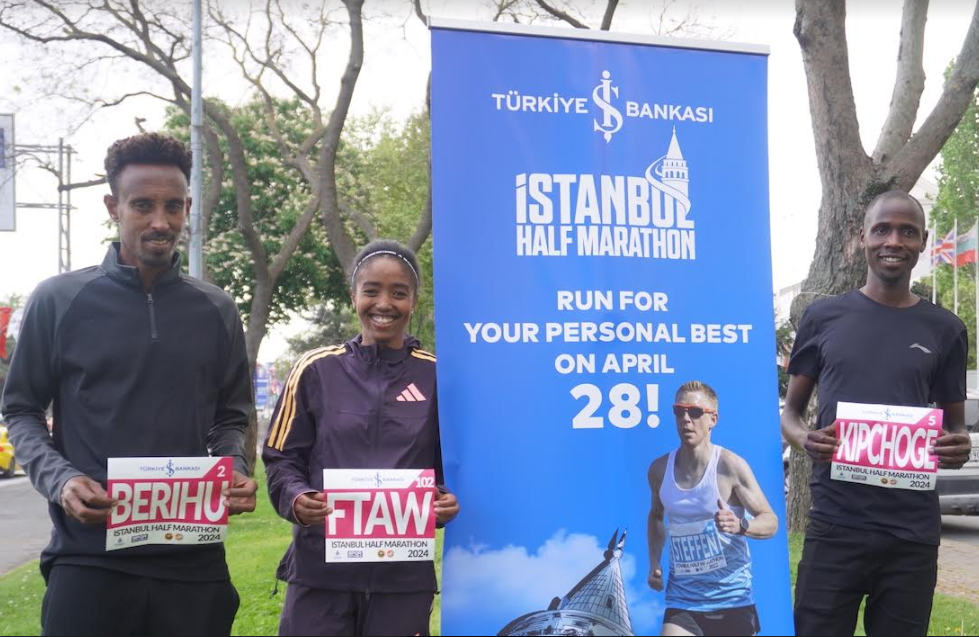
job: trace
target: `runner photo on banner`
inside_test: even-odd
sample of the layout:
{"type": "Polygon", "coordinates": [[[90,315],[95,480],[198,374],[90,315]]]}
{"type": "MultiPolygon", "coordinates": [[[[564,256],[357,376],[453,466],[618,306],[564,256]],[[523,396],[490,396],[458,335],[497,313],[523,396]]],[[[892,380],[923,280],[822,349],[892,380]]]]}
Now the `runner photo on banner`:
{"type": "Polygon", "coordinates": [[[433,243],[440,421],[447,479],[466,507],[444,535],[442,633],[506,635],[793,634],[777,387],[769,225],[767,137],[767,47],[558,29],[433,20],[432,125],[433,243]]]}

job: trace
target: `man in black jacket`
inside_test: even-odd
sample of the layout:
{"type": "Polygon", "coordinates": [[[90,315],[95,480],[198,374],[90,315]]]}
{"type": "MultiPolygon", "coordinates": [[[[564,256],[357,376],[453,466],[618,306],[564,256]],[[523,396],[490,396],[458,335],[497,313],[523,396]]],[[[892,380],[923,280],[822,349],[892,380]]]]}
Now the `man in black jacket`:
{"type": "Polygon", "coordinates": [[[0,407],[22,464],[37,490],[48,499],[53,528],[50,544],[42,553],[41,570],[48,584],[41,613],[44,634],[229,634],[239,599],[230,581],[223,545],[147,546],[105,552],[106,522],[114,502],[106,492],[107,459],[146,456],[232,456],[235,465],[234,478],[224,495],[231,514],[254,510],[256,483],[245,475],[244,433],[251,404],[251,386],[241,323],[233,300],[217,287],[182,275],[176,245],[191,205],[188,190],[191,156],[179,141],[153,133],[115,141],[104,162],[111,192],[103,199],[110,216],[118,225],[120,241],[110,247],[102,265],[56,276],[39,284],[28,303],[0,407]],[[48,434],[44,413],[53,405],[53,437],[48,434]]]}

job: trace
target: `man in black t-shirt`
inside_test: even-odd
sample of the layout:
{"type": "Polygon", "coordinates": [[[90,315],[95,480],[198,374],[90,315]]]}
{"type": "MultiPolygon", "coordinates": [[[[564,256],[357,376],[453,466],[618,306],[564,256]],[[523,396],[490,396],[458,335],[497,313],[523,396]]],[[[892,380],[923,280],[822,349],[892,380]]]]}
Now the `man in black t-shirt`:
{"type": "Polygon", "coordinates": [[[840,442],[835,435],[836,406],[839,401],[921,407],[933,402],[944,411],[943,432],[933,446],[941,468],[960,468],[968,459],[972,444],[964,426],[965,375],[967,355],[967,330],[956,316],[910,293],[910,273],[927,244],[924,213],[918,201],[901,191],[890,191],[877,196],[867,208],[859,239],[869,265],[865,287],[811,303],[800,322],[788,370],[791,376],[782,417],[782,433],[791,444],[806,451],[814,462],[810,484],[813,501],[796,587],[795,624],[797,635],[853,635],[860,602],[867,597],[864,625],[868,635],[926,635],[937,574],[937,552],[940,536],[940,508],[935,491],[915,491],[830,480],[830,462],[840,442]],[[819,385],[817,429],[810,431],[803,417],[815,386],[819,385]]]}

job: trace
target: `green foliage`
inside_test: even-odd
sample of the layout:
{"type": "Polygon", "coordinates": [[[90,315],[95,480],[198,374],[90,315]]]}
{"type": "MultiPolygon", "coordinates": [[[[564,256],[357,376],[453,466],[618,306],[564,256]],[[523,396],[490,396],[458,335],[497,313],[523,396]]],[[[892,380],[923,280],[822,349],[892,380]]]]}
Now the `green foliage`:
{"type": "MultiPolygon", "coordinates": [[[[405,244],[414,232],[428,196],[428,165],[430,138],[430,121],[424,112],[416,113],[399,125],[383,110],[366,117],[348,122],[346,143],[357,147],[356,162],[344,164],[356,180],[352,185],[352,196],[361,202],[374,218],[379,237],[395,239],[405,244]]],[[[432,279],[432,257],[431,242],[427,240],[417,255],[421,267],[419,297],[409,331],[421,341],[424,348],[434,351],[434,309],[432,279]]]]}
{"type": "Polygon", "coordinates": [[[357,335],[360,331],[360,326],[357,318],[351,307],[336,307],[326,304],[322,304],[305,313],[305,317],[310,323],[310,328],[302,333],[287,339],[289,346],[288,352],[275,361],[275,367],[281,378],[285,378],[301,355],[311,350],[321,347],[341,344],[357,335]]]}
{"type": "MultiPolygon", "coordinates": [[[[225,108],[245,148],[255,226],[270,260],[281,248],[283,241],[298,222],[309,201],[310,188],[296,170],[283,162],[281,150],[268,126],[261,100],[255,99],[233,110],[225,108]]],[[[286,319],[288,314],[308,308],[312,299],[332,299],[342,304],[347,297],[343,271],[328,244],[325,233],[317,215],[277,282],[269,312],[269,326],[286,319]]],[[[223,185],[219,202],[211,216],[204,248],[208,272],[212,282],[232,294],[246,322],[249,314],[254,282],[254,261],[238,228],[238,215],[226,141],[221,137],[221,144],[225,161],[223,185]]],[[[312,119],[307,109],[294,99],[274,101],[278,125],[290,142],[297,145],[312,131],[312,119]]],[[[189,118],[181,111],[171,107],[166,125],[168,131],[186,141],[189,137],[189,118]]]]}
{"type": "MultiPolygon", "coordinates": [[[[348,119],[339,155],[342,171],[338,176],[338,186],[345,199],[374,225],[378,237],[396,239],[406,244],[414,232],[428,195],[428,176],[427,167],[430,137],[428,116],[421,112],[400,123],[395,121],[384,111],[376,111],[365,117],[348,119]]],[[[290,340],[290,353],[285,360],[293,361],[304,352],[317,347],[339,344],[360,332],[359,324],[345,297],[342,302],[332,298],[306,315],[313,325],[311,330],[290,340]]],[[[421,341],[424,348],[434,351],[434,308],[432,286],[432,249],[429,240],[417,254],[421,266],[419,299],[408,331],[421,341]]],[[[366,235],[361,235],[362,246],[368,242],[366,235]]]]}
{"type": "MultiPolygon", "coordinates": [[[[967,232],[979,219],[979,113],[975,96],[956,129],[941,151],[942,162],[939,171],[939,191],[932,213],[933,226],[937,224],[937,237],[944,238],[957,220],[959,235],[967,232]]],[[[976,369],[976,266],[973,264],[958,268],[958,305],[957,314],[969,330],[970,351],[968,364],[970,369],[976,369]]],[[[954,310],[955,280],[953,267],[943,264],[938,266],[936,278],[941,306],[954,310]]]]}

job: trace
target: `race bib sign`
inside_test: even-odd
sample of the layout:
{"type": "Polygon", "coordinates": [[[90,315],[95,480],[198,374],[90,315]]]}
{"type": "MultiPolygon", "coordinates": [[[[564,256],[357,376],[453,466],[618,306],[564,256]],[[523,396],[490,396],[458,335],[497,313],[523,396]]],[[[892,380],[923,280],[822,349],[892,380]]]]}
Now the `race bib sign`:
{"type": "Polygon", "coordinates": [[[676,524],[671,523],[669,529],[671,569],[672,575],[679,577],[702,574],[718,570],[727,565],[719,532],[713,518],[692,523],[676,524]]]}
{"type": "Polygon", "coordinates": [[[329,563],[416,561],[434,560],[435,530],[434,503],[437,495],[434,470],[328,470],[324,471],[324,494],[327,505],[334,511],[325,519],[326,544],[325,559],[329,563]]]}
{"type": "Polygon", "coordinates": [[[227,533],[228,514],[221,492],[232,483],[233,460],[228,457],[146,457],[142,458],[109,458],[107,493],[119,503],[112,510],[107,525],[106,550],[110,551],[151,544],[168,544],[191,545],[223,542],[227,533]]]}
{"type": "Polygon", "coordinates": [[[943,412],[939,409],[907,407],[840,402],[837,407],[836,434],[841,443],[833,459],[831,471],[831,479],[866,484],[886,488],[917,490],[934,490],[938,468],[937,456],[929,452],[937,438],[941,435],[943,412]]]}

